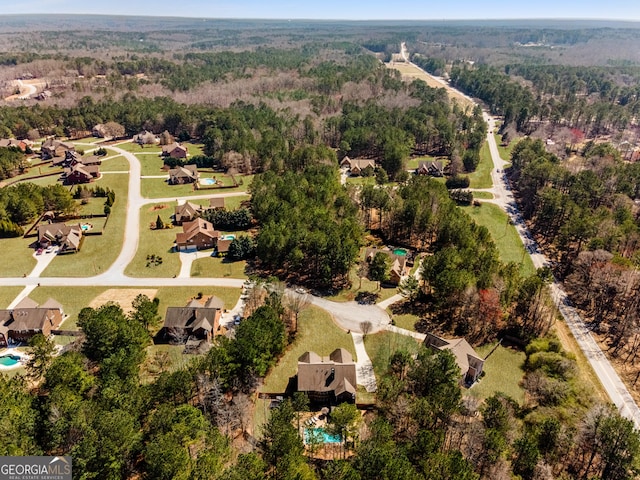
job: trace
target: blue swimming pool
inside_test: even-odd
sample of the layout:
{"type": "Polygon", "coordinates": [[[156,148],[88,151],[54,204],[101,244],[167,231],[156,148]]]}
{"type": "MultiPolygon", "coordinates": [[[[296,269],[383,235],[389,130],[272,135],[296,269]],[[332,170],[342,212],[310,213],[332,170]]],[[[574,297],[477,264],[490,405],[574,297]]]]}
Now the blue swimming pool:
{"type": "Polygon", "coordinates": [[[203,185],[214,185],[216,184],[216,180],[212,178],[202,178],[198,181],[203,185]]]}
{"type": "Polygon", "coordinates": [[[332,435],[328,433],[322,428],[304,428],[304,443],[309,444],[312,437],[316,437],[320,439],[320,443],[340,443],[340,436],[332,435]]]}
{"type": "Polygon", "coordinates": [[[20,359],[20,357],[15,355],[8,355],[0,357],[0,365],[8,367],[14,366],[18,364],[20,359]]]}

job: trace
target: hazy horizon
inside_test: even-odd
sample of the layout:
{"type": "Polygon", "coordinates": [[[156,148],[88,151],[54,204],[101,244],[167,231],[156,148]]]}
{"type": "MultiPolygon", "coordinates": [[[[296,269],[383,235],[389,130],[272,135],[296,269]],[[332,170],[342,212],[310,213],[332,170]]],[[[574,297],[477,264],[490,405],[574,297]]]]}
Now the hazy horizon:
{"type": "Polygon", "coordinates": [[[378,0],[343,2],[332,0],[303,4],[289,0],[283,0],[267,3],[256,0],[219,1],[183,0],[176,10],[176,4],[167,0],[145,0],[132,2],[128,0],[113,0],[107,4],[82,0],[28,0],[10,5],[3,5],[3,14],[15,15],[30,14],[120,15],[228,19],[318,20],[407,21],[459,20],[463,21],[478,20],[575,20],[640,21],[640,2],[630,7],[626,0],[617,0],[604,3],[591,1],[583,2],[572,1],[562,2],[543,0],[529,4],[524,4],[503,0],[480,2],[469,0],[429,5],[417,0],[401,0],[392,4],[378,0]]]}

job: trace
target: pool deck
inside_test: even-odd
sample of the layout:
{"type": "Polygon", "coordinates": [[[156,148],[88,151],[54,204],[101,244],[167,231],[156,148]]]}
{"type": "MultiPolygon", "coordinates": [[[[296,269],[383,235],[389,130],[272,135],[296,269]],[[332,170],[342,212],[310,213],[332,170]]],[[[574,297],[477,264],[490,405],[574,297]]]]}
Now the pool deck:
{"type": "Polygon", "coordinates": [[[2,348],[0,351],[0,357],[11,355],[13,356],[17,356],[21,358],[15,365],[7,366],[0,364],[0,371],[5,371],[23,367],[26,361],[29,357],[28,355],[13,348],[9,347],[10,348],[2,348]]]}

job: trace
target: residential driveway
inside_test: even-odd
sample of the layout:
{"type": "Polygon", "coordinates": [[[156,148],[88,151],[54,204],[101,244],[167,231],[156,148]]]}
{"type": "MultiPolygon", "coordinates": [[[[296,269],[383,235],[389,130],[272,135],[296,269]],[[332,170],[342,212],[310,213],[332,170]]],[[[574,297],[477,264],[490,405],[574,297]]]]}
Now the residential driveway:
{"type": "Polygon", "coordinates": [[[375,392],[377,389],[377,385],[374,371],[372,363],[366,351],[364,344],[364,339],[363,335],[352,331],[351,334],[354,344],[357,358],[356,365],[357,384],[364,386],[367,392],[375,392]]]}
{"type": "MultiPolygon", "coordinates": [[[[310,302],[314,305],[319,307],[330,313],[340,327],[346,330],[353,332],[362,333],[360,323],[366,321],[371,322],[372,327],[370,333],[375,333],[383,329],[390,323],[390,319],[387,313],[382,309],[375,305],[361,305],[356,302],[336,302],[324,299],[313,295],[309,295],[310,302]]],[[[293,295],[300,295],[293,291],[289,291],[293,295]]]]}

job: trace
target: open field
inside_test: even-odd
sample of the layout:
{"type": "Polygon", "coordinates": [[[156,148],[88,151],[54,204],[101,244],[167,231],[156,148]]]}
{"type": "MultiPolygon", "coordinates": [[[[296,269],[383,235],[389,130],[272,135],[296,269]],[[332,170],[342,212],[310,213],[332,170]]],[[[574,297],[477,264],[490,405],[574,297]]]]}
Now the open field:
{"type": "Polygon", "coordinates": [[[447,92],[450,98],[459,103],[464,108],[473,108],[474,106],[473,102],[468,99],[455,90],[454,90],[445,83],[441,83],[433,77],[414,65],[409,63],[399,62],[393,62],[385,64],[389,68],[397,69],[402,75],[404,77],[409,80],[419,79],[423,81],[433,88],[444,88],[447,92]]]}
{"type": "Polygon", "coordinates": [[[48,165],[43,165],[35,167],[30,167],[27,172],[2,181],[4,185],[10,183],[12,184],[26,182],[30,182],[41,186],[54,185],[59,182],[60,176],[63,172],[63,169],[58,167],[52,167],[48,165]],[[54,175],[38,178],[28,178],[35,176],[48,174],[51,173],[56,173],[54,175]]]}
{"type": "Polygon", "coordinates": [[[240,184],[238,187],[232,188],[207,189],[199,190],[194,189],[193,184],[179,185],[168,185],[165,179],[161,178],[151,178],[141,179],[141,192],[143,197],[148,198],[155,198],[178,197],[195,195],[240,192],[246,192],[254,176],[251,175],[247,176],[235,176],[240,184]]]}
{"type": "Polygon", "coordinates": [[[121,155],[117,156],[113,157],[103,161],[100,167],[101,172],[118,171],[129,171],[129,164],[127,160],[121,155]]]}
{"type": "Polygon", "coordinates": [[[134,153],[138,153],[142,152],[149,153],[153,152],[159,154],[163,151],[159,145],[141,145],[134,143],[130,141],[126,141],[121,143],[116,144],[115,146],[123,150],[134,153]]]}
{"type": "Polygon", "coordinates": [[[514,226],[509,223],[507,214],[497,206],[489,203],[484,203],[479,207],[472,206],[462,207],[465,212],[480,225],[487,227],[497,247],[500,257],[503,262],[515,262],[521,265],[520,269],[522,276],[528,276],[534,273],[535,269],[530,257],[526,252],[525,248],[514,226]]]}
{"type": "Polygon", "coordinates": [[[140,215],[140,233],[138,249],[134,258],[124,271],[126,275],[134,277],[171,277],[179,273],[181,264],[178,253],[173,251],[173,247],[177,233],[182,232],[182,227],[167,228],[160,230],[151,230],[150,224],[155,223],[158,216],[160,216],[165,225],[171,225],[170,217],[174,212],[176,201],[164,204],[146,205],[142,207],[140,215]],[[148,255],[153,255],[162,257],[162,263],[158,265],[150,265],[147,260],[148,255]]]}
{"type": "Polygon", "coordinates": [[[133,311],[132,304],[136,297],[141,294],[146,296],[152,300],[157,294],[157,289],[138,289],[112,288],[103,292],[93,299],[88,306],[95,309],[106,303],[117,303],[122,309],[126,313],[133,311]]]}
{"type": "Polygon", "coordinates": [[[158,153],[152,153],[145,152],[141,153],[135,154],[141,165],[141,176],[151,176],[166,175],[168,179],[168,171],[162,169],[164,162],[158,153]]]}
{"type": "Polygon", "coordinates": [[[15,298],[23,289],[23,287],[2,287],[0,290],[0,309],[5,309],[15,298]]]}
{"type": "Polygon", "coordinates": [[[499,153],[502,159],[508,162],[512,161],[511,160],[511,153],[513,149],[517,144],[519,139],[515,139],[510,142],[508,146],[505,147],[501,145],[502,141],[501,135],[494,133],[495,138],[499,153]]]}
{"type": "Polygon", "coordinates": [[[86,236],[83,241],[81,251],[77,253],[57,256],[45,270],[42,276],[60,276],[81,277],[97,275],[108,269],[120,253],[124,237],[128,184],[128,174],[114,174],[106,176],[91,186],[97,186],[108,187],[115,191],[116,197],[107,225],[102,236],[86,236]]]}
{"type": "Polygon", "coordinates": [[[221,277],[236,278],[248,278],[245,273],[246,261],[238,261],[234,262],[225,260],[224,258],[212,257],[210,252],[203,252],[203,258],[199,258],[192,263],[191,272],[192,277],[221,277]]]}
{"type": "Polygon", "coordinates": [[[11,259],[11,261],[0,262],[0,276],[5,277],[14,277],[28,274],[36,265],[36,260],[33,256],[35,250],[29,246],[37,240],[35,236],[26,239],[22,237],[0,239],[0,245],[3,255],[7,259],[11,259]]]}
{"type": "Polygon", "coordinates": [[[494,195],[490,192],[478,191],[474,191],[473,193],[472,191],[474,199],[493,199],[494,195]]]}
{"type": "Polygon", "coordinates": [[[386,331],[382,331],[375,334],[365,336],[365,346],[368,354],[372,362],[375,374],[378,380],[387,372],[390,358],[397,351],[405,351],[411,354],[417,353],[421,346],[420,342],[412,337],[386,331]]]}
{"type": "Polygon", "coordinates": [[[360,185],[375,185],[376,183],[376,177],[374,176],[369,177],[353,176],[349,176],[345,179],[347,184],[360,185]]]}
{"type": "Polygon", "coordinates": [[[486,141],[482,146],[480,152],[480,161],[475,172],[469,174],[471,188],[491,188],[493,185],[491,177],[491,171],[494,167],[490,152],[486,141]]]}
{"type": "MultiPolygon", "coordinates": [[[[526,357],[524,352],[516,349],[499,346],[493,354],[486,361],[484,367],[485,374],[479,383],[475,384],[466,392],[470,395],[479,399],[483,400],[498,392],[502,392],[508,395],[522,405],[524,401],[524,391],[519,384],[523,377],[524,373],[522,367],[526,357]]],[[[496,344],[489,344],[475,349],[479,356],[485,357],[496,344]]]]}

